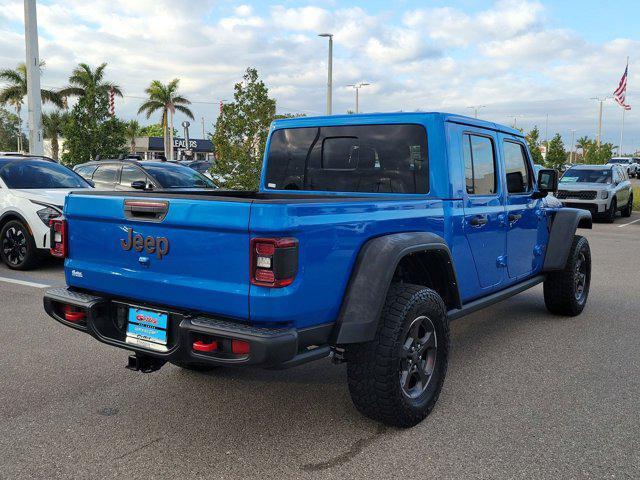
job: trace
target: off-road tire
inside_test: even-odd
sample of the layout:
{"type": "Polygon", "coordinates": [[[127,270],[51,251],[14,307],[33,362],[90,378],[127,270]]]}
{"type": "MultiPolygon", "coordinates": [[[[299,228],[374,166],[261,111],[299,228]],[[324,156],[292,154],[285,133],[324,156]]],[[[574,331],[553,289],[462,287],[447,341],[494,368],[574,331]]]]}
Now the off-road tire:
{"type": "Polygon", "coordinates": [[[7,267],[14,270],[28,270],[34,268],[39,262],[38,251],[33,238],[28,228],[20,220],[11,220],[4,225],[0,232],[0,257],[7,267]],[[23,247],[25,249],[20,252],[20,257],[14,256],[13,252],[8,252],[4,250],[9,246],[9,240],[8,235],[20,242],[24,242],[23,247]]]}
{"type": "Polygon", "coordinates": [[[630,217],[632,213],[633,207],[633,196],[634,195],[630,194],[628,203],[627,204],[621,211],[621,215],[626,218],[630,217]]]}
{"type": "Polygon", "coordinates": [[[388,292],[374,340],[364,343],[346,345],[345,352],[349,389],[353,403],[362,414],[388,425],[405,428],[411,427],[419,423],[432,411],[441,391],[446,373],[450,348],[450,334],[445,305],[441,298],[435,291],[421,286],[409,284],[392,284],[388,292]],[[414,399],[407,395],[401,385],[402,371],[407,365],[407,356],[403,357],[404,345],[410,332],[409,328],[422,318],[429,320],[435,334],[436,345],[428,351],[435,351],[435,357],[432,364],[432,372],[423,391],[414,399]]]}
{"type": "Polygon", "coordinates": [[[202,373],[212,371],[220,368],[219,366],[209,365],[196,363],[176,361],[169,362],[180,368],[191,371],[198,372],[202,373]]]}
{"type": "Polygon", "coordinates": [[[608,223],[614,223],[617,211],[617,201],[616,197],[613,197],[609,208],[605,214],[605,221],[608,223]]]}
{"type": "Polygon", "coordinates": [[[544,298],[547,309],[552,313],[567,316],[575,316],[580,314],[585,307],[589,292],[591,272],[591,257],[589,244],[586,238],[575,234],[565,266],[563,270],[548,273],[543,285],[544,298]],[[578,262],[586,262],[584,271],[585,277],[581,295],[578,295],[578,262]]]}

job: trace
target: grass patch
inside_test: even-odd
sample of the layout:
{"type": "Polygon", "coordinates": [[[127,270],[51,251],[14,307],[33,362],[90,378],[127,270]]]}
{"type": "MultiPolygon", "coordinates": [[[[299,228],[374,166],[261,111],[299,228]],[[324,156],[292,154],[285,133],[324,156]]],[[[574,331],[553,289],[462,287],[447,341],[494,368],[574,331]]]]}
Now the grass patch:
{"type": "Polygon", "coordinates": [[[636,211],[640,211],[640,186],[634,186],[633,189],[633,195],[634,201],[633,210],[636,211]]]}

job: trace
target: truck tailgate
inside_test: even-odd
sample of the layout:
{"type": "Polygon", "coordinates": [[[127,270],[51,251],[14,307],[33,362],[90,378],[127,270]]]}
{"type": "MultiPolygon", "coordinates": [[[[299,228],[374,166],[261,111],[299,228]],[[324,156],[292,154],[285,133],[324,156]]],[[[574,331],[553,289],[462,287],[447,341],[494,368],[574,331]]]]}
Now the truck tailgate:
{"type": "Polygon", "coordinates": [[[67,220],[69,250],[65,266],[66,282],[71,286],[142,301],[248,319],[249,269],[249,238],[248,227],[251,202],[202,199],[131,197],[115,194],[109,195],[73,194],[67,198],[64,214],[67,220]],[[149,206],[167,205],[166,214],[154,218],[148,215],[149,206]]]}

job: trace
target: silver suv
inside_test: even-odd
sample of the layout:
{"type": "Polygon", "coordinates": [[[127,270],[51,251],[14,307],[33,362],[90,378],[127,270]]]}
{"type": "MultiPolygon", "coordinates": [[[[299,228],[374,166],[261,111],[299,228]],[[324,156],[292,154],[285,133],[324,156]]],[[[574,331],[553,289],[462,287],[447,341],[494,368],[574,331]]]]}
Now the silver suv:
{"type": "Polygon", "coordinates": [[[625,168],[616,164],[609,164],[605,165],[574,165],[566,171],[560,180],[558,190],[555,195],[565,206],[589,210],[593,216],[602,216],[610,223],[614,221],[617,211],[621,211],[622,216],[627,217],[631,215],[633,203],[633,194],[631,184],[625,168]]]}

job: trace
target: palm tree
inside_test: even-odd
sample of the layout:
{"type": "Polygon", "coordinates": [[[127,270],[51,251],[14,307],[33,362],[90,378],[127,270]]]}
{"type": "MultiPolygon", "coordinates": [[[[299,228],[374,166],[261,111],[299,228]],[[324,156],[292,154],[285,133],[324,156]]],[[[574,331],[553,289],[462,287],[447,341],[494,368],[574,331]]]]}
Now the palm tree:
{"type": "Polygon", "coordinates": [[[96,101],[98,97],[107,97],[112,90],[116,96],[122,97],[122,92],[119,86],[113,83],[104,80],[104,72],[107,64],[103,63],[94,70],[87,63],[81,63],[73,70],[69,80],[69,85],[61,90],[60,93],[63,97],[72,97],[85,98],[87,101],[87,108],[92,116],[96,106],[96,101]]]}
{"type": "MultiPolygon", "coordinates": [[[[0,91],[0,104],[7,104],[11,105],[15,108],[18,117],[19,131],[22,132],[21,110],[24,98],[27,94],[27,69],[25,63],[19,63],[15,70],[11,69],[5,69],[0,71],[0,81],[4,81],[7,85],[0,91]]],[[[53,104],[62,109],[64,103],[62,97],[59,93],[51,90],[41,89],[41,98],[43,102],[48,102],[53,104]]],[[[21,135],[18,136],[18,149],[22,151],[22,142],[21,135]]],[[[40,68],[44,68],[44,60],[40,64],[40,68]]]]}
{"type": "Polygon", "coordinates": [[[593,142],[587,136],[583,136],[583,137],[578,138],[576,142],[576,147],[580,148],[582,153],[582,157],[584,161],[585,154],[587,150],[591,145],[593,142]]]}
{"type": "Polygon", "coordinates": [[[130,153],[135,153],[136,149],[136,145],[135,141],[136,137],[141,136],[141,128],[137,120],[131,120],[125,124],[125,137],[129,140],[130,144],[130,153]]]}
{"type": "Polygon", "coordinates": [[[145,91],[149,98],[140,107],[138,113],[145,113],[147,120],[154,113],[160,111],[162,115],[163,135],[164,140],[165,156],[170,159],[173,159],[173,132],[174,128],[173,121],[174,114],[176,110],[181,112],[189,118],[193,120],[194,116],[190,109],[184,105],[189,105],[192,103],[184,97],[178,94],[178,89],[179,79],[175,79],[166,84],[164,84],[157,80],[152,81],[150,85],[145,91]]]}
{"type": "Polygon", "coordinates": [[[54,111],[50,113],[44,113],[42,117],[44,130],[44,137],[50,139],[53,159],[59,160],[59,144],[58,139],[62,133],[62,129],[68,118],[68,113],[59,111],[54,111]]]}

